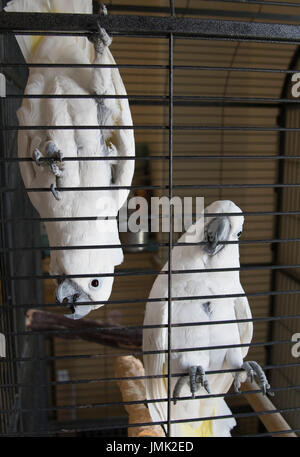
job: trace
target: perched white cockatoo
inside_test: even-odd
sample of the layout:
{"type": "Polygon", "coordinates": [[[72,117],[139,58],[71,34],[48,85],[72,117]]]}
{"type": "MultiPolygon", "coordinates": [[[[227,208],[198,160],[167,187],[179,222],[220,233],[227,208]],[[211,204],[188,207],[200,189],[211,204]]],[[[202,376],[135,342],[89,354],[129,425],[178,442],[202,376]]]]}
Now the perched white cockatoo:
{"type": "MultiPolygon", "coordinates": [[[[26,188],[46,188],[46,192],[28,192],[30,199],[42,218],[95,218],[95,220],[51,221],[45,223],[50,246],[87,246],[87,249],[55,250],[51,252],[50,273],[54,275],[85,275],[90,277],[74,277],[58,281],[56,296],[58,303],[65,303],[73,312],[69,317],[77,319],[100,306],[91,302],[108,300],[112,288],[114,267],[123,262],[123,253],[121,248],[94,249],[90,248],[99,245],[120,245],[116,215],[128,197],[129,189],[114,190],[114,186],[130,186],[133,178],[135,146],[133,129],[101,129],[101,126],[133,126],[128,99],[101,98],[102,95],[127,95],[118,68],[95,68],[49,67],[30,68],[25,95],[56,95],[62,98],[25,98],[17,114],[20,126],[38,126],[33,129],[18,131],[18,157],[33,159],[19,164],[26,188]],[[63,98],[63,95],[97,95],[97,98],[63,98]],[[77,191],[78,187],[103,187],[108,188],[103,190],[77,191]],[[78,158],[110,158],[113,160],[72,160],[78,158]],[[74,129],[55,129],[55,126],[74,126],[74,129]],[[85,127],[99,125],[99,129],[89,129],[85,127]],[[130,160],[116,160],[116,155],[130,160]],[[50,125],[49,129],[40,129],[37,127],[50,125]],[[76,129],[81,125],[86,129],[76,129]]],[[[17,35],[16,38],[27,63],[52,64],[103,64],[114,65],[115,61],[109,49],[111,38],[99,25],[99,33],[92,35],[90,42],[86,37],[17,35]]],[[[92,0],[12,0],[5,8],[6,12],[93,13],[92,0]]],[[[108,14],[103,4],[99,14],[108,14]]]]}
{"type": "MultiPolygon", "coordinates": [[[[171,378],[171,393],[173,397],[170,410],[171,421],[184,421],[171,424],[171,437],[202,436],[230,436],[230,430],[236,423],[233,417],[221,419],[197,421],[196,419],[232,415],[222,396],[226,393],[234,381],[236,391],[247,376],[257,375],[263,394],[270,388],[262,368],[255,362],[243,362],[249,347],[240,345],[247,345],[251,342],[253,330],[252,322],[211,324],[215,321],[251,319],[251,311],[246,297],[233,298],[213,298],[218,295],[244,294],[239,277],[239,271],[204,272],[208,269],[238,269],[240,265],[238,239],[242,232],[244,217],[240,215],[241,211],[232,201],[216,201],[207,207],[196,223],[179,239],[179,243],[204,243],[197,246],[175,246],[172,251],[172,270],[203,270],[203,272],[175,273],[172,277],[172,293],[171,324],[181,324],[171,328],[171,347],[172,351],[170,363],[171,374],[178,375],[171,378]],[[238,371],[205,375],[207,371],[231,370],[238,371]],[[233,347],[213,349],[206,349],[228,345],[233,347]],[[218,214],[212,217],[205,216],[205,213],[218,214]],[[188,299],[202,296],[211,298],[188,299]],[[228,213],[238,213],[238,215],[224,215],[228,213]],[[217,398],[208,395],[221,395],[217,398]],[[194,395],[206,397],[200,399],[194,395]],[[190,423],[187,419],[193,419],[190,423]]],[[[168,373],[168,363],[166,351],[168,347],[168,328],[144,328],[143,337],[145,376],[165,375],[168,373]]],[[[144,322],[145,326],[168,325],[168,275],[164,274],[157,276],[149,296],[153,301],[147,303],[144,322]],[[163,298],[167,301],[154,301],[163,298]]],[[[146,379],[147,400],[167,399],[167,377],[146,379]]],[[[167,402],[149,402],[148,406],[152,419],[156,422],[167,421],[167,402]]],[[[162,271],[168,271],[167,263],[162,271]]]]}

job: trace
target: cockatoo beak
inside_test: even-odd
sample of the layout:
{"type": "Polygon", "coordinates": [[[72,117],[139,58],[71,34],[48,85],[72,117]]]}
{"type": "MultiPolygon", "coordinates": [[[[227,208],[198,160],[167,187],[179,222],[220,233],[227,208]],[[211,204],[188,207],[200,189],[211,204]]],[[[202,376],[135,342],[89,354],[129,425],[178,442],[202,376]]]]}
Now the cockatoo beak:
{"type": "Polygon", "coordinates": [[[89,302],[92,300],[77,284],[70,280],[66,279],[61,283],[59,285],[56,292],[56,298],[58,303],[67,305],[72,310],[72,314],[66,314],[65,317],[75,320],[80,319],[87,315],[94,308],[88,304],[79,304],[89,302]]]}
{"type": "Polygon", "coordinates": [[[77,320],[82,318],[89,314],[92,310],[93,309],[92,306],[88,305],[79,305],[75,306],[71,306],[73,307],[71,308],[73,312],[72,314],[65,314],[64,316],[70,319],[77,320]]]}
{"type": "Polygon", "coordinates": [[[217,217],[210,221],[206,228],[205,232],[206,238],[205,237],[206,242],[204,246],[204,250],[211,256],[215,255],[218,252],[226,246],[221,242],[228,241],[230,230],[230,222],[228,216],[221,216],[217,217]]]}

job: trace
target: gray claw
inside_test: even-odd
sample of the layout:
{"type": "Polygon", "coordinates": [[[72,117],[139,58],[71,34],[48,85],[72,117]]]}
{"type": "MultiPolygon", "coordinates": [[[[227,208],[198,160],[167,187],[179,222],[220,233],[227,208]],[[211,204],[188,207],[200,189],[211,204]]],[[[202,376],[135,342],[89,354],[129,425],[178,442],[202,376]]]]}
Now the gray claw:
{"type": "Polygon", "coordinates": [[[178,399],[180,395],[180,393],[185,383],[188,383],[189,376],[182,376],[180,377],[179,377],[175,385],[173,392],[173,402],[175,406],[176,404],[178,399]]]}
{"type": "Polygon", "coordinates": [[[234,378],[234,389],[237,394],[238,392],[239,394],[241,385],[240,376],[240,372],[236,372],[238,373],[235,373],[234,378]]]}
{"type": "Polygon", "coordinates": [[[100,5],[99,14],[102,15],[107,15],[108,13],[108,12],[107,8],[105,4],[101,3],[100,5]]]}
{"type": "Polygon", "coordinates": [[[47,144],[46,149],[46,153],[48,157],[52,159],[53,158],[58,158],[58,153],[60,152],[58,148],[58,147],[55,142],[51,141],[50,140],[47,144]]]}
{"type": "MultiPolygon", "coordinates": [[[[112,43],[112,39],[109,35],[104,28],[102,28],[99,22],[97,23],[98,29],[98,33],[96,33],[90,36],[89,39],[94,45],[95,51],[98,54],[102,54],[105,47],[109,47],[112,43]]],[[[102,3],[99,10],[99,15],[101,15],[105,16],[108,14],[107,7],[102,3]]]]}
{"type": "Polygon", "coordinates": [[[35,162],[37,166],[41,166],[40,159],[42,156],[41,152],[36,148],[33,152],[33,159],[35,162]]]}
{"type": "Polygon", "coordinates": [[[210,390],[208,381],[206,376],[205,371],[202,366],[198,366],[197,369],[197,377],[199,377],[199,380],[196,380],[200,385],[204,387],[208,394],[209,393],[210,395],[210,390]]]}
{"type": "Polygon", "coordinates": [[[62,162],[63,157],[63,153],[59,150],[58,146],[53,141],[49,141],[46,147],[46,153],[49,159],[51,159],[51,161],[57,161],[62,162]]]}
{"type": "Polygon", "coordinates": [[[178,379],[175,385],[173,392],[173,401],[175,405],[182,389],[184,385],[189,382],[190,390],[191,390],[192,398],[195,398],[196,393],[200,387],[204,387],[208,394],[210,391],[209,384],[206,376],[205,371],[202,366],[192,366],[189,370],[189,376],[183,376],[178,379]]]}
{"type": "Polygon", "coordinates": [[[251,362],[245,362],[242,366],[243,367],[247,374],[247,376],[250,380],[250,382],[253,382],[254,378],[254,370],[251,365],[251,362]]]}
{"type": "Polygon", "coordinates": [[[59,150],[57,145],[53,141],[49,141],[46,145],[45,150],[46,156],[45,158],[39,149],[35,148],[32,156],[37,166],[49,166],[53,174],[58,178],[62,176],[62,171],[56,163],[57,161],[62,162],[63,156],[62,152],[59,150]],[[46,159],[41,163],[41,158],[46,159]]]}
{"type": "MultiPolygon", "coordinates": [[[[262,392],[264,396],[268,393],[270,396],[274,396],[274,393],[269,391],[270,387],[270,385],[264,372],[260,365],[257,362],[253,361],[248,361],[243,363],[242,368],[246,371],[247,375],[251,382],[253,381],[255,375],[258,379],[258,382],[262,392]]],[[[241,384],[238,374],[235,377],[235,381],[234,385],[235,387],[235,391],[238,392],[241,384]]]]}
{"type": "Polygon", "coordinates": [[[270,385],[264,372],[260,365],[256,362],[255,361],[251,361],[247,363],[249,363],[251,367],[253,372],[255,373],[258,378],[259,384],[262,390],[263,395],[265,395],[268,393],[272,396],[275,394],[272,392],[268,392],[270,388],[270,385]]]}
{"type": "Polygon", "coordinates": [[[109,47],[112,43],[112,39],[108,34],[105,29],[100,26],[100,24],[98,24],[98,28],[99,32],[96,34],[92,36],[92,41],[94,45],[96,53],[98,53],[102,54],[105,47],[109,47]]]}
{"type": "Polygon", "coordinates": [[[197,366],[192,366],[189,371],[190,379],[190,388],[192,396],[192,398],[196,398],[195,397],[197,390],[197,383],[196,378],[197,370],[197,366]]]}
{"type": "Polygon", "coordinates": [[[61,193],[55,189],[55,188],[54,184],[51,184],[50,189],[52,193],[56,200],[60,201],[61,199],[61,193]]]}
{"type": "Polygon", "coordinates": [[[54,162],[50,163],[50,168],[52,172],[56,177],[60,177],[62,176],[62,172],[60,168],[54,163],[52,163],[54,162]]]}

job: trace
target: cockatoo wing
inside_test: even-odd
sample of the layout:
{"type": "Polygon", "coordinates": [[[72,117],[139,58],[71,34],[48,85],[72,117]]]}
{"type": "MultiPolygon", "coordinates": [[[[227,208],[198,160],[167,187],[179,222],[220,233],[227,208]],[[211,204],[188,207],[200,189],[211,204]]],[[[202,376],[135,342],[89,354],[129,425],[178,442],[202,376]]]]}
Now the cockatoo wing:
{"type": "MultiPolygon", "coordinates": [[[[147,353],[149,351],[163,351],[167,350],[167,328],[152,328],[143,330],[143,351],[147,353]]],[[[151,302],[147,304],[144,322],[144,326],[151,325],[160,325],[167,324],[167,302],[151,302]]],[[[144,354],[144,362],[145,372],[147,376],[160,376],[167,374],[166,361],[166,354],[163,352],[159,352],[155,354],[144,354]]],[[[167,378],[151,378],[146,380],[146,399],[167,399],[167,378]]],[[[167,402],[150,402],[148,405],[149,411],[153,421],[158,422],[163,421],[167,419],[167,402]]]]}
{"type": "MultiPolygon", "coordinates": [[[[250,307],[248,301],[247,297],[239,297],[235,299],[235,314],[237,320],[248,319],[252,319],[252,315],[250,307]]],[[[251,342],[253,333],[253,325],[252,320],[248,322],[238,322],[238,326],[240,337],[241,344],[247,344],[251,342]]],[[[246,346],[241,348],[243,359],[247,355],[249,348],[246,346]]],[[[244,294],[244,290],[242,289],[242,290],[244,294]]]]}
{"type": "MultiPolygon", "coordinates": [[[[135,155],[134,130],[107,130],[103,132],[96,130],[64,130],[54,129],[46,133],[58,146],[64,157],[89,156],[109,156],[113,161],[70,161],[63,164],[64,172],[60,180],[61,187],[96,186],[106,187],[115,186],[131,186],[134,169],[134,160],[114,161],[115,156],[131,157],[135,155]],[[105,134],[105,142],[101,139],[105,134]]],[[[20,125],[47,125],[74,126],[79,125],[85,127],[89,125],[133,125],[128,99],[104,99],[104,105],[109,109],[99,115],[99,106],[94,99],[25,99],[18,113],[20,125]]],[[[72,68],[54,69],[31,69],[25,94],[81,95],[102,94],[113,95],[127,95],[119,70],[115,68],[77,69],[75,73],[72,68]]],[[[115,60],[107,46],[101,56],[95,54],[93,44],[83,37],[35,36],[16,36],[26,62],[83,64],[98,63],[116,65],[115,60]]],[[[92,0],[42,0],[38,2],[13,0],[5,8],[9,12],[15,11],[22,12],[92,13],[92,0]]],[[[37,167],[33,162],[22,163],[21,170],[26,187],[49,187],[53,182],[53,174],[45,167],[37,167]]],[[[19,156],[31,157],[35,148],[41,148],[45,138],[45,131],[19,131],[19,156]]],[[[106,205],[106,209],[112,208],[115,214],[124,203],[129,193],[128,189],[108,193],[102,192],[101,196],[108,196],[114,199],[114,204],[106,205]]],[[[31,200],[40,213],[37,200],[39,196],[30,194],[31,200]]],[[[44,209],[45,194],[43,192],[40,207],[44,209]]],[[[49,192],[50,207],[53,206],[52,196],[49,192]]],[[[58,212],[60,205],[55,205],[58,212]]],[[[66,204],[60,206],[65,210],[66,204]]]]}
{"type": "MultiPolygon", "coordinates": [[[[128,96],[121,77],[118,68],[108,68],[95,69],[92,81],[92,91],[99,95],[98,108],[98,117],[99,125],[115,125],[116,127],[127,126],[133,126],[133,123],[129,103],[127,98],[107,99],[108,98],[101,99],[101,95],[120,96],[128,96]]],[[[131,184],[134,172],[134,165],[135,145],[133,128],[124,130],[117,128],[110,131],[104,131],[103,133],[108,150],[108,155],[114,159],[114,156],[119,156],[124,159],[128,158],[130,160],[118,160],[112,161],[113,173],[113,182],[112,186],[130,186],[131,184]]],[[[94,63],[110,65],[117,65],[108,47],[106,47],[101,55],[96,56],[94,63]]],[[[115,194],[118,198],[117,205],[118,209],[122,207],[128,196],[130,189],[121,189],[115,194]]]]}

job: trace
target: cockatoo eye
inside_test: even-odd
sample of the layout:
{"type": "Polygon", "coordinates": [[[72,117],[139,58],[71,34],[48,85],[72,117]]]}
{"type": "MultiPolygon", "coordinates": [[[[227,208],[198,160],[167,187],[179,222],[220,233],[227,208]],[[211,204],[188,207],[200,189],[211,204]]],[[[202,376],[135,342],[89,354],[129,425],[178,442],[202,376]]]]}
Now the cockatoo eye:
{"type": "Polygon", "coordinates": [[[241,231],[237,233],[237,237],[239,238],[241,236],[242,232],[243,231],[241,231]]]}
{"type": "Polygon", "coordinates": [[[99,289],[102,285],[102,281],[100,280],[101,279],[95,278],[91,280],[90,284],[90,288],[95,289],[99,289]]]}

